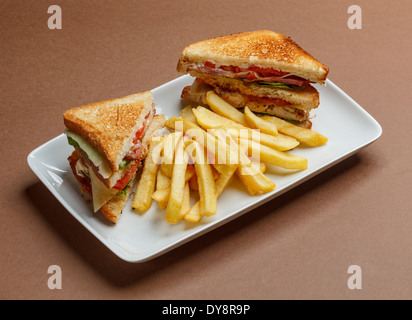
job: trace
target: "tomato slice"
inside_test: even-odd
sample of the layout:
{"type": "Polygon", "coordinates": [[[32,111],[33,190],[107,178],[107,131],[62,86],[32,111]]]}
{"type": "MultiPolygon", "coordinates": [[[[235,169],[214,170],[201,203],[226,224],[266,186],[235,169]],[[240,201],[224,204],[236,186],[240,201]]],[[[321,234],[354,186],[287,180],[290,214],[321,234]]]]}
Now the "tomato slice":
{"type": "Polygon", "coordinates": [[[121,179],[119,179],[113,188],[120,191],[124,189],[128,183],[133,177],[137,170],[139,163],[140,162],[136,161],[135,162],[121,179]]]}
{"type": "Polygon", "coordinates": [[[220,69],[227,71],[238,73],[242,71],[243,70],[239,67],[230,65],[231,66],[220,66],[220,69]]]}
{"type": "Polygon", "coordinates": [[[142,126],[138,131],[137,129],[136,135],[133,141],[134,144],[137,144],[138,141],[142,139],[145,128],[145,126],[142,126]]]}
{"type": "Polygon", "coordinates": [[[248,78],[247,76],[247,80],[253,81],[253,80],[257,79],[254,73],[249,73],[248,78]]]}
{"type": "Polygon", "coordinates": [[[204,64],[205,67],[210,68],[215,68],[216,65],[213,63],[209,61],[206,61],[204,64]]]}
{"type": "Polygon", "coordinates": [[[270,68],[264,68],[253,66],[252,66],[248,68],[248,70],[256,72],[261,74],[261,75],[265,77],[276,76],[283,76],[288,74],[289,73],[280,71],[270,68]]]}

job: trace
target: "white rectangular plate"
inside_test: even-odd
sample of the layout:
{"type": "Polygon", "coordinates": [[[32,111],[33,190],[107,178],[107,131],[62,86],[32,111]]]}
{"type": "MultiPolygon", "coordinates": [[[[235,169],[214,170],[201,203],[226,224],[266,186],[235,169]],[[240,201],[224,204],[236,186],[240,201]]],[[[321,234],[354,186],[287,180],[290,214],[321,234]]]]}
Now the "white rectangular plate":
{"type": "MultiPolygon", "coordinates": [[[[143,214],[137,214],[132,211],[130,198],[117,225],[108,224],[100,213],[94,214],[91,205],[80,192],[80,188],[72,174],[67,159],[73,150],[68,144],[65,135],[60,135],[31,152],[28,158],[28,163],[32,170],[59,201],[75,218],[113,252],[123,260],[131,262],[142,262],[152,259],[218,227],[271,200],[357,152],[379,138],[382,133],[380,125],[364,110],[328,79],[327,86],[316,86],[320,94],[321,105],[316,111],[316,116],[313,120],[313,130],[320,132],[329,138],[328,144],[318,148],[298,148],[290,152],[308,158],[309,166],[307,170],[290,174],[279,171],[279,174],[273,174],[273,170],[268,175],[277,185],[276,190],[265,195],[250,197],[236,178],[218,200],[218,212],[215,216],[203,219],[200,223],[192,224],[183,221],[174,226],[164,221],[165,212],[154,201],[150,210],[143,214]]],[[[157,113],[162,113],[168,118],[179,115],[182,105],[180,95],[183,88],[193,82],[193,77],[183,76],[152,90],[157,106],[157,113]]]]}

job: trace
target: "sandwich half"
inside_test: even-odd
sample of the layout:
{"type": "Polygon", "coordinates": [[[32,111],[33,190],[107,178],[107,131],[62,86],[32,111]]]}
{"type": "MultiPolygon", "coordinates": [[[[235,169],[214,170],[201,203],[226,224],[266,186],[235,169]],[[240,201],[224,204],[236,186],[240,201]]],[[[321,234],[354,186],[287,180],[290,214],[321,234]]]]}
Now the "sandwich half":
{"type": "Polygon", "coordinates": [[[188,46],[183,50],[177,66],[177,71],[197,78],[193,85],[185,88],[182,93],[182,98],[191,101],[204,104],[206,92],[211,89],[234,106],[241,109],[247,105],[252,111],[277,116],[305,127],[311,127],[310,111],[319,106],[319,92],[310,84],[315,83],[324,84],[329,71],[328,67],[317,60],[288,37],[272,31],[255,31],[218,37],[194,43],[188,46]]]}
{"type": "Polygon", "coordinates": [[[136,180],[136,174],[147,154],[152,136],[164,126],[165,119],[163,115],[155,115],[155,106],[151,91],[146,92],[115,99],[94,103],[70,109],[63,114],[64,122],[66,127],[65,132],[69,142],[75,149],[68,159],[73,173],[83,190],[93,201],[94,212],[100,211],[106,219],[113,223],[117,222],[130,195],[136,180]]]}

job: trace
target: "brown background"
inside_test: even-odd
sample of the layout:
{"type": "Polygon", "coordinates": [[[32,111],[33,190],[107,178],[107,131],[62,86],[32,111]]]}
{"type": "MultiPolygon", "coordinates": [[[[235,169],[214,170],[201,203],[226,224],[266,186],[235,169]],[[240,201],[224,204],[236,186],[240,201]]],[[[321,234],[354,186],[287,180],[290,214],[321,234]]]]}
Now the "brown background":
{"type": "Polygon", "coordinates": [[[61,0],[2,0],[0,4],[1,149],[0,200],[0,299],[356,299],[412,299],[412,268],[411,133],[410,126],[412,27],[410,16],[412,4],[411,0],[381,1],[343,1],[207,0],[203,1],[61,0]],[[273,201],[183,246],[147,263],[130,265],[116,257],[70,215],[32,173],[26,162],[27,155],[34,149],[63,132],[62,112],[71,107],[151,89],[180,76],[175,69],[181,50],[191,42],[218,35],[260,29],[274,30],[290,36],[331,69],[329,78],[376,118],[383,128],[383,137],[368,148],[273,201]],[[348,267],[354,264],[361,266],[363,273],[363,289],[352,291],[347,288],[348,267]],[[50,290],[47,286],[48,266],[58,264],[63,271],[63,290],[50,290]],[[359,4],[363,11],[363,30],[348,30],[348,6],[359,4]],[[54,4],[60,5],[63,12],[63,30],[49,30],[47,8],[54,4]]]}

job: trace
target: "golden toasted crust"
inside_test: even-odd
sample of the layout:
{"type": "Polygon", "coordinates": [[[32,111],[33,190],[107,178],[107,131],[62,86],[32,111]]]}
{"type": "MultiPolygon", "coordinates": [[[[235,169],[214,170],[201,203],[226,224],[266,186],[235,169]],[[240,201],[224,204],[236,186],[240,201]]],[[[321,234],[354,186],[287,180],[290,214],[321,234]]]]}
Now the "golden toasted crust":
{"type": "Polygon", "coordinates": [[[80,135],[86,140],[99,152],[106,158],[113,172],[119,171],[119,165],[124,157],[133,145],[133,139],[137,130],[141,127],[146,117],[154,108],[153,96],[150,91],[132,95],[121,98],[94,103],[83,106],[70,109],[63,114],[65,124],[68,129],[80,135]]]}
{"type": "Polygon", "coordinates": [[[194,43],[186,47],[182,52],[177,68],[179,72],[186,73],[189,63],[202,63],[206,61],[210,61],[220,65],[229,65],[241,67],[254,66],[265,68],[273,68],[284,72],[288,72],[314,82],[324,83],[328,74],[329,70],[326,66],[304,50],[290,38],[278,33],[271,31],[264,30],[260,31],[241,33],[218,37],[194,43]]]}
{"type": "Polygon", "coordinates": [[[118,194],[114,197],[101,208],[100,211],[104,216],[106,219],[115,224],[116,224],[121,216],[123,209],[125,206],[133,190],[136,183],[136,180],[132,180],[134,181],[130,184],[130,186],[127,190],[125,195],[118,194]]]}

